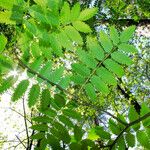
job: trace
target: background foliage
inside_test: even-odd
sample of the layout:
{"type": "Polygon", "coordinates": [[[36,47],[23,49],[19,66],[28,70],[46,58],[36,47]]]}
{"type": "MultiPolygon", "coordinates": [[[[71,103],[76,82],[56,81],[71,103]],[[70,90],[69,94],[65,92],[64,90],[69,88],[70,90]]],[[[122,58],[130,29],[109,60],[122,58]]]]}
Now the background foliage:
{"type": "Polygon", "coordinates": [[[141,146],[149,150],[150,143],[149,139],[150,133],[149,128],[150,122],[149,118],[150,114],[148,99],[149,76],[148,71],[149,67],[148,48],[141,52],[136,49],[132,40],[136,27],[133,25],[122,30],[121,25],[124,21],[124,17],[132,17],[124,25],[129,22],[129,24],[136,24],[142,17],[147,18],[149,16],[147,4],[143,6],[138,0],[134,5],[120,1],[113,2],[109,1],[102,2],[94,0],[93,5],[98,7],[91,7],[91,1],[76,2],[56,0],[48,1],[46,0],[42,1],[38,0],[30,1],[17,0],[11,1],[0,1],[1,10],[0,15],[1,28],[4,30],[0,36],[0,68],[1,80],[0,93],[2,94],[10,90],[12,93],[11,98],[13,102],[23,101],[24,118],[27,138],[25,142],[20,142],[25,149],[59,149],[69,149],[73,150],[78,149],[117,149],[122,150],[137,146],[141,146]],[[32,116],[26,116],[24,104],[26,100],[32,113],[32,116]],[[98,28],[103,21],[110,22],[106,31],[98,28]],[[139,74],[138,73],[141,67],[141,63],[138,58],[145,54],[145,56],[142,62],[143,71],[139,74]],[[102,13],[102,6],[105,6],[105,12],[109,11],[111,20],[107,19],[107,14],[102,13]],[[139,85],[140,78],[144,78],[144,83],[139,85]],[[117,20],[122,23],[112,26],[117,20]],[[144,9],[143,15],[139,12],[144,9]],[[116,8],[116,3],[120,6],[116,8]],[[28,125],[27,121],[31,122],[28,125]],[[16,73],[14,76],[14,69],[16,73]]]}

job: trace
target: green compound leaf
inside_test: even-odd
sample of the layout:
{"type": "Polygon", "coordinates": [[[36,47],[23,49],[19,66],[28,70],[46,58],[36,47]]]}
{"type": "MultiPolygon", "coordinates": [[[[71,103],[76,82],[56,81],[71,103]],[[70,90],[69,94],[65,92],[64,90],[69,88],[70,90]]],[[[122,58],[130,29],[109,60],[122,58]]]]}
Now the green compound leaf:
{"type": "Polygon", "coordinates": [[[96,99],[96,95],[95,90],[92,84],[89,83],[85,85],[85,90],[87,95],[88,95],[91,100],[95,101],[96,99]]]}
{"type": "Polygon", "coordinates": [[[72,7],[71,12],[71,16],[70,17],[71,21],[76,21],[78,18],[80,14],[80,5],[81,4],[77,3],[72,7]]]}
{"type": "Polygon", "coordinates": [[[117,63],[110,59],[107,59],[104,63],[104,64],[108,70],[112,71],[114,73],[119,77],[122,77],[124,75],[124,71],[121,66],[117,63]]]}
{"type": "Polygon", "coordinates": [[[78,19],[82,21],[85,21],[91,18],[97,13],[98,9],[96,8],[88,8],[84,10],[80,13],[80,15],[78,19]]]}
{"type": "Polygon", "coordinates": [[[132,37],[134,32],[135,32],[135,26],[131,26],[125,29],[125,30],[121,32],[120,37],[120,41],[123,43],[128,42],[131,38],[132,37]]]}
{"type": "Polygon", "coordinates": [[[22,97],[25,93],[29,85],[29,81],[27,80],[22,80],[17,86],[15,90],[14,91],[12,98],[12,101],[16,101],[22,97]]]}
{"type": "Polygon", "coordinates": [[[109,37],[104,31],[100,31],[100,36],[99,41],[100,39],[101,44],[106,52],[110,52],[112,50],[113,46],[111,41],[109,37]]]}
{"type": "Polygon", "coordinates": [[[129,66],[130,65],[133,63],[131,59],[126,55],[121,52],[118,51],[113,53],[112,52],[111,56],[114,60],[121,64],[124,64],[129,66]]]}
{"type": "Polygon", "coordinates": [[[38,84],[34,85],[33,85],[30,90],[28,98],[28,106],[31,107],[35,105],[38,100],[40,93],[40,88],[38,84]]]}
{"type": "Polygon", "coordinates": [[[119,35],[117,29],[113,26],[111,26],[110,29],[110,37],[114,45],[117,45],[119,42],[119,35]]]}
{"type": "Polygon", "coordinates": [[[1,36],[0,34],[0,53],[4,51],[2,50],[4,50],[7,43],[7,41],[6,37],[2,34],[1,36]]]}
{"type": "Polygon", "coordinates": [[[137,51],[137,50],[133,45],[122,43],[124,44],[120,44],[118,47],[119,50],[129,53],[136,53],[137,51]]]}
{"type": "Polygon", "coordinates": [[[90,26],[85,23],[81,21],[76,21],[72,23],[74,24],[73,25],[76,29],[77,30],[84,33],[88,33],[92,32],[91,28],[89,27],[90,26]]]}

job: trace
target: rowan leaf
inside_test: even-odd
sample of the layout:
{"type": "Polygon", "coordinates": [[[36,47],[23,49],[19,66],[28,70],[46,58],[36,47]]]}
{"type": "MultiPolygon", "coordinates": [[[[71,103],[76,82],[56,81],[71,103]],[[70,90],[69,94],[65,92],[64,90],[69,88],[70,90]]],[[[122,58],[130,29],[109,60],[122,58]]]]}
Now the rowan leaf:
{"type": "Polygon", "coordinates": [[[78,20],[85,21],[91,18],[97,13],[98,9],[96,8],[86,8],[88,9],[84,9],[83,12],[82,10],[78,19],[78,20]]]}
{"type": "Polygon", "coordinates": [[[69,38],[73,41],[71,42],[74,42],[80,45],[84,44],[83,43],[83,42],[82,38],[80,34],[74,27],[70,26],[66,26],[65,29],[64,29],[69,38]]]}
{"type": "Polygon", "coordinates": [[[40,93],[40,88],[38,84],[34,85],[33,85],[30,90],[28,97],[28,106],[31,107],[35,105],[38,100],[40,93]]]}
{"type": "Polygon", "coordinates": [[[7,39],[3,34],[1,35],[0,36],[0,53],[4,51],[2,50],[4,50],[7,43],[7,39]]]}
{"type": "Polygon", "coordinates": [[[129,27],[128,27],[124,30],[121,32],[120,37],[120,41],[123,43],[128,42],[131,38],[132,37],[134,32],[135,32],[135,26],[131,26],[129,27]]]}
{"type": "Polygon", "coordinates": [[[12,96],[12,101],[16,101],[22,97],[25,93],[29,85],[29,81],[27,80],[22,80],[17,86],[14,91],[13,95],[12,96]]]}
{"type": "Polygon", "coordinates": [[[75,27],[76,29],[77,30],[84,33],[88,33],[92,32],[91,28],[89,27],[90,26],[85,23],[81,21],[77,21],[73,22],[74,29],[75,27]]]}
{"type": "Polygon", "coordinates": [[[112,50],[113,46],[111,41],[109,37],[104,31],[100,31],[100,36],[99,41],[100,39],[101,44],[106,52],[110,52],[112,50]]]}
{"type": "Polygon", "coordinates": [[[136,53],[137,51],[137,49],[132,45],[124,43],[123,43],[119,45],[118,48],[121,52],[122,51],[129,53],[136,53]]]}
{"type": "Polygon", "coordinates": [[[137,140],[144,148],[150,149],[150,142],[149,138],[145,132],[146,131],[142,131],[140,130],[136,132],[137,140]]]}
{"type": "Polygon", "coordinates": [[[111,26],[110,29],[110,37],[114,45],[117,45],[119,42],[119,35],[117,29],[113,26],[111,26]]]}
{"type": "Polygon", "coordinates": [[[117,82],[114,75],[109,71],[105,68],[103,67],[99,67],[101,68],[98,68],[96,72],[99,77],[106,83],[110,85],[112,85],[116,86],[117,84],[117,82]]]}
{"type": "Polygon", "coordinates": [[[112,71],[114,73],[119,77],[122,77],[124,75],[124,71],[121,66],[117,63],[110,59],[106,59],[108,60],[104,61],[104,64],[108,70],[112,71]]]}
{"type": "Polygon", "coordinates": [[[125,135],[125,137],[128,147],[134,147],[135,145],[135,136],[129,132],[125,135]]]}
{"type": "Polygon", "coordinates": [[[77,2],[72,8],[71,11],[71,16],[70,17],[71,21],[73,21],[77,20],[78,16],[79,18],[80,12],[80,3],[77,2]]]}
{"type": "Polygon", "coordinates": [[[99,60],[103,60],[104,58],[104,51],[103,50],[97,41],[88,36],[87,39],[87,46],[89,49],[89,53],[92,54],[93,57],[99,60]]]}
{"type": "Polygon", "coordinates": [[[132,61],[128,56],[121,52],[117,51],[115,53],[114,51],[111,55],[112,58],[119,63],[122,64],[128,65],[128,66],[132,64],[133,62],[132,61]]]}
{"type": "Polygon", "coordinates": [[[70,21],[70,7],[68,2],[64,2],[64,4],[61,10],[60,15],[60,20],[62,24],[68,24],[70,21]]]}
{"type": "Polygon", "coordinates": [[[7,78],[2,81],[0,85],[0,94],[4,93],[6,91],[10,88],[11,88],[12,84],[13,86],[14,81],[14,77],[12,76],[11,76],[7,78]]]}
{"type": "Polygon", "coordinates": [[[108,95],[109,94],[109,90],[107,85],[102,81],[104,80],[101,80],[98,76],[94,76],[91,78],[91,82],[100,93],[101,91],[104,95],[108,95]]]}
{"type": "Polygon", "coordinates": [[[91,100],[95,101],[96,99],[96,95],[95,90],[92,84],[89,83],[85,85],[85,90],[87,95],[88,95],[91,100]]]}

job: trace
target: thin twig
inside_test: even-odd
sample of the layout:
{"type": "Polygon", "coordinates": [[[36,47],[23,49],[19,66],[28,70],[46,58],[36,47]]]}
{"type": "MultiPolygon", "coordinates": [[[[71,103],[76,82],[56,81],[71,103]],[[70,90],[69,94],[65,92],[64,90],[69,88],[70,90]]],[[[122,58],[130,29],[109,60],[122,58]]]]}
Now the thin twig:
{"type": "MultiPolygon", "coordinates": [[[[17,145],[8,147],[8,148],[4,150],[6,150],[10,149],[14,147],[15,148],[21,144],[20,141],[17,145]]],[[[21,141],[23,142],[28,139],[24,139],[24,140],[21,141]]]]}
{"type": "Polygon", "coordinates": [[[122,124],[126,126],[127,124],[128,126],[128,124],[120,119],[109,112],[108,112],[104,110],[101,111],[112,117],[122,124]]]}
{"type": "Polygon", "coordinates": [[[24,141],[21,141],[19,137],[16,135],[15,134],[16,137],[25,148],[26,148],[26,147],[23,142],[24,141]]]}
{"type": "Polygon", "coordinates": [[[26,112],[25,107],[24,96],[23,98],[23,106],[24,116],[24,120],[26,132],[27,138],[27,149],[29,146],[29,135],[27,123],[26,116],[26,112]]]}
{"type": "MultiPolygon", "coordinates": [[[[15,112],[24,118],[25,118],[24,115],[23,115],[19,112],[12,108],[8,108],[11,110],[15,112]]],[[[27,118],[25,119],[31,123],[31,121],[27,118]]]]}
{"type": "Polygon", "coordinates": [[[150,81],[150,77],[148,73],[149,66],[150,65],[146,64],[146,75],[148,80],[150,81]]]}

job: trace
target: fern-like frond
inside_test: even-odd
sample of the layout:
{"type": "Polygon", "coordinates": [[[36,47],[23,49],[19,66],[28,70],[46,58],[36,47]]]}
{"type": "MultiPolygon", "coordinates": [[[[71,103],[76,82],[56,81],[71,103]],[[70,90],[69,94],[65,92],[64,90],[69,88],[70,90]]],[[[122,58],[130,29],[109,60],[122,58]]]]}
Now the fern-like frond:
{"type": "Polygon", "coordinates": [[[122,42],[120,38],[125,36],[124,37],[129,40],[131,37],[133,33],[133,27],[130,27],[121,33],[120,37],[118,31],[114,27],[110,27],[110,36],[102,31],[100,31],[100,35],[99,40],[93,38],[89,36],[87,38],[87,44],[86,42],[87,49],[86,51],[82,49],[78,49],[77,52],[79,60],[80,61],[72,65],[72,69],[74,73],[72,78],[71,78],[74,83],[79,85],[80,87],[79,94],[84,90],[91,100],[94,100],[96,97],[96,93],[101,93],[105,95],[108,95],[110,91],[109,89],[111,85],[116,87],[117,83],[117,78],[121,78],[125,73],[122,65],[128,65],[128,66],[132,64],[132,61],[128,54],[133,53],[137,51],[135,47],[134,46],[127,43],[122,42]]]}

